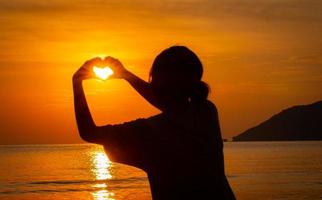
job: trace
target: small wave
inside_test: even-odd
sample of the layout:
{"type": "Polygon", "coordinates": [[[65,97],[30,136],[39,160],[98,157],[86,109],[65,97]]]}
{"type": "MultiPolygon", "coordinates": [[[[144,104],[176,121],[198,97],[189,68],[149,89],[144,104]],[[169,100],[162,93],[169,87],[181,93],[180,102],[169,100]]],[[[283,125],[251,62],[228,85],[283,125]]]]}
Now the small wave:
{"type": "Polygon", "coordinates": [[[45,181],[39,181],[29,182],[26,184],[37,185],[46,185],[53,184],[60,185],[79,184],[96,184],[110,182],[110,183],[117,182],[132,182],[143,181],[147,181],[147,178],[145,177],[131,177],[129,178],[119,179],[115,179],[97,180],[63,180],[45,181]]]}
{"type": "Polygon", "coordinates": [[[54,193],[75,192],[93,192],[101,190],[105,188],[93,187],[95,184],[108,183],[110,189],[124,189],[146,187],[140,183],[144,181],[148,181],[146,177],[130,177],[128,178],[121,179],[101,180],[64,180],[42,181],[37,181],[21,183],[16,183],[8,184],[6,190],[0,190],[0,195],[10,195],[32,193],[54,193]],[[16,185],[23,186],[18,189],[14,186],[18,186],[16,185]]]}
{"type": "Polygon", "coordinates": [[[147,177],[129,177],[131,178],[119,179],[112,179],[108,181],[115,182],[132,182],[143,181],[147,181],[147,177]]]}
{"type": "Polygon", "coordinates": [[[74,188],[56,189],[44,189],[26,190],[22,190],[8,191],[4,191],[0,192],[0,194],[8,195],[17,194],[35,193],[56,193],[73,192],[93,192],[103,190],[100,188],[96,188],[92,187],[94,188],[74,188]]]}
{"type": "Polygon", "coordinates": [[[6,184],[5,188],[0,189],[0,195],[10,195],[32,193],[53,193],[76,192],[93,192],[101,190],[105,188],[95,187],[96,184],[107,184],[109,189],[116,189],[114,190],[123,189],[136,188],[147,187],[142,183],[147,181],[147,177],[130,177],[128,178],[119,179],[97,180],[57,180],[43,181],[21,182],[13,182],[6,184]]]}
{"type": "Polygon", "coordinates": [[[30,182],[26,184],[37,185],[42,185],[55,184],[60,185],[77,184],[84,184],[99,183],[103,183],[107,181],[105,180],[57,180],[53,181],[40,181],[30,182]]]}

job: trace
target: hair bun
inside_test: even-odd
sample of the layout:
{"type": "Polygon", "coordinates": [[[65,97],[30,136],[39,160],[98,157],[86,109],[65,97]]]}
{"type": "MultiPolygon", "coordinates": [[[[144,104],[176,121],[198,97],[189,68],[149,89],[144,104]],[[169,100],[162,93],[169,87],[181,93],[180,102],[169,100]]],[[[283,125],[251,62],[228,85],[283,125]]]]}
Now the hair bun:
{"type": "Polygon", "coordinates": [[[202,81],[201,81],[197,83],[193,88],[191,96],[191,101],[195,102],[199,102],[206,101],[208,97],[209,91],[209,89],[208,84],[202,81]]]}

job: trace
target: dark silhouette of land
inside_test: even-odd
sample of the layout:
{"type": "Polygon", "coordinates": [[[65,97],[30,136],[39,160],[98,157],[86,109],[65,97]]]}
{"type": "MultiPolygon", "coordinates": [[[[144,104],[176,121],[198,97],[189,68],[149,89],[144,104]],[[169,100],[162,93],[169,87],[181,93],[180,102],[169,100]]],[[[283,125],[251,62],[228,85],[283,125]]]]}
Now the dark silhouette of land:
{"type": "Polygon", "coordinates": [[[279,141],[302,140],[322,140],[322,100],[312,104],[306,105],[294,106],[290,108],[286,109],[260,124],[259,125],[249,129],[242,133],[237,136],[233,137],[233,141],[279,141]]]}

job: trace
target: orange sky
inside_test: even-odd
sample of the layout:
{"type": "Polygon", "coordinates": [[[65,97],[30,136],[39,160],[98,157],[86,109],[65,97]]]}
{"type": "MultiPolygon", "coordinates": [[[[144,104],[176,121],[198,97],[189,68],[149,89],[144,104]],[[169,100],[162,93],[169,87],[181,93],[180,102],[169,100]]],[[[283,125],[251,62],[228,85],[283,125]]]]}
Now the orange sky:
{"type": "MultiPolygon", "coordinates": [[[[128,68],[147,81],[149,69],[156,55],[163,49],[175,44],[188,46],[199,55],[204,65],[205,73],[204,79],[210,84],[212,91],[210,99],[214,101],[219,109],[222,128],[224,137],[231,137],[265,120],[273,114],[295,104],[306,104],[322,99],[322,2],[313,0],[300,1],[290,0],[263,0],[257,1],[243,0],[239,1],[229,0],[190,0],[186,1],[176,0],[105,1],[101,0],[76,0],[72,1],[58,0],[39,1],[35,0],[0,1],[0,133],[0,144],[45,143],[61,143],[80,142],[77,131],[73,110],[71,76],[85,60],[98,55],[111,55],[120,59],[128,68]]],[[[98,124],[117,123],[155,114],[159,112],[148,104],[124,81],[116,80],[103,82],[92,80],[85,83],[85,89],[93,116],[98,124]]]]}

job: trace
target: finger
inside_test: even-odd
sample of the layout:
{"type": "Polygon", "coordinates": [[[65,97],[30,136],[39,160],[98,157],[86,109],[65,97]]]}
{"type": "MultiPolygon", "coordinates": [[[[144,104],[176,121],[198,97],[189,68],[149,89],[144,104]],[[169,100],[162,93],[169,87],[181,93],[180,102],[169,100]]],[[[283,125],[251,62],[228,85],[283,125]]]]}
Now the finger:
{"type": "Polygon", "coordinates": [[[95,57],[91,59],[86,62],[93,63],[102,61],[102,58],[100,57],[95,57]]]}
{"type": "Polygon", "coordinates": [[[99,57],[94,57],[96,58],[93,58],[85,62],[84,67],[85,68],[89,69],[90,68],[94,65],[97,65],[101,63],[102,61],[103,60],[99,57]]]}
{"type": "Polygon", "coordinates": [[[104,62],[106,63],[115,65],[116,64],[119,62],[117,59],[110,56],[106,57],[105,56],[104,62]]]}
{"type": "Polygon", "coordinates": [[[93,58],[89,60],[86,61],[85,64],[88,65],[98,60],[100,58],[96,57],[94,58],[93,58]]]}
{"type": "Polygon", "coordinates": [[[115,74],[113,74],[108,77],[109,81],[111,79],[119,79],[119,76],[115,74]]]}
{"type": "Polygon", "coordinates": [[[104,61],[113,61],[115,59],[113,57],[109,56],[108,56],[104,58],[104,61]]]}

